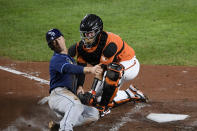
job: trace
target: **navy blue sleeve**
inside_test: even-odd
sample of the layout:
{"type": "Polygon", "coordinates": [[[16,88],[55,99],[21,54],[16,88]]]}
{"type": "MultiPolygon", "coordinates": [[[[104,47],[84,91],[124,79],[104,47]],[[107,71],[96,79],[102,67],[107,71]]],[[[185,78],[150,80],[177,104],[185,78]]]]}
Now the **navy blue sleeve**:
{"type": "MultiPolygon", "coordinates": [[[[78,80],[77,86],[83,86],[85,79],[85,74],[79,74],[78,76],[77,74],[78,80]]],[[[80,63],[76,63],[79,65],[84,67],[88,65],[86,64],[80,63]]]]}
{"type": "Polygon", "coordinates": [[[61,73],[67,73],[78,74],[82,74],[83,72],[84,67],[78,65],[74,65],[69,63],[65,63],[62,67],[61,69],[61,73]]]}
{"type": "Polygon", "coordinates": [[[76,65],[69,63],[69,61],[65,59],[66,58],[59,55],[55,55],[55,57],[54,55],[51,61],[51,66],[50,64],[51,68],[52,68],[58,72],[63,73],[68,73],[77,74],[81,74],[83,73],[83,69],[84,67],[76,65]]]}

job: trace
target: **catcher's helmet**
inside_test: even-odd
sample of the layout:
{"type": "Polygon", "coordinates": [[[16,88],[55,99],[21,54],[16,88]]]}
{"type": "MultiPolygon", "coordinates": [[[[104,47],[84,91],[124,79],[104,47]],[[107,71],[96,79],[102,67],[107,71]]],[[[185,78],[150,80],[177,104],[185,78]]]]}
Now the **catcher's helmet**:
{"type": "Polygon", "coordinates": [[[57,29],[53,29],[49,30],[46,34],[46,40],[49,45],[52,41],[61,36],[63,36],[63,34],[57,29]]]}
{"type": "Polygon", "coordinates": [[[94,14],[87,14],[82,20],[80,24],[80,33],[81,37],[84,42],[85,46],[89,46],[87,47],[90,48],[94,45],[94,42],[91,44],[87,44],[85,41],[85,39],[92,39],[93,37],[94,41],[96,41],[95,40],[98,35],[103,29],[103,24],[102,19],[98,16],[94,14]],[[94,34],[92,35],[87,35],[89,34],[94,34]]]}

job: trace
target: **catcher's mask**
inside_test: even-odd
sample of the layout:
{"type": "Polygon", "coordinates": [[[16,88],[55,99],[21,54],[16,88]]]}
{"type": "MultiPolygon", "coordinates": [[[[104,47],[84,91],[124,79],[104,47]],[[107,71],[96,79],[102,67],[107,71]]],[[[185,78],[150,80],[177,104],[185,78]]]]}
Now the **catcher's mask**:
{"type": "Polygon", "coordinates": [[[98,35],[103,29],[103,23],[100,17],[94,14],[89,14],[85,16],[82,20],[80,24],[80,34],[81,38],[84,43],[84,46],[87,48],[91,48],[96,45],[95,41],[98,35]]]}

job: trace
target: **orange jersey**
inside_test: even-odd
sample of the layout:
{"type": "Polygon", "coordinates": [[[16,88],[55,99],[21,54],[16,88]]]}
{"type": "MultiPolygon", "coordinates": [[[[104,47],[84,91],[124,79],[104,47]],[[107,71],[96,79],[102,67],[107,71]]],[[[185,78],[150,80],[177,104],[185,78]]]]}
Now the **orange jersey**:
{"type": "Polygon", "coordinates": [[[77,61],[80,63],[87,63],[93,65],[99,64],[99,63],[107,65],[108,64],[112,62],[120,62],[132,59],[135,55],[135,52],[132,47],[131,47],[125,42],[117,35],[109,32],[105,32],[103,31],[99,37],[98,37],[96,46],[93,47],[89,49],[90,48],[85,48],[82,41],[78,42],[75,49],[76,49],[77,61]]]}
{"type": "Polygon", "coordinates": [[[107,58],[102,54],[100,61],[100,63],[104,64],[108,64],[112,62],[113,62],[114,59],[117,59],[117,62],[120,62],[132,59],[135,55],[135,51],[124,41],[117,35],[112,33],[106,33],[108,34],[108,38],[105,46],[106,48],[108,44],[109,46],[109,43],[115,43],[117,47],[117,51],[116,52],[112,57],[108,58],[107,58]],[[120,52],[118,55],[117,53],[120,51],[120,52]],[[120,49],[124,48],[123,49],[123,50],[120,49]],[[115,58],[116,57],[118,58],[115,58]]]}

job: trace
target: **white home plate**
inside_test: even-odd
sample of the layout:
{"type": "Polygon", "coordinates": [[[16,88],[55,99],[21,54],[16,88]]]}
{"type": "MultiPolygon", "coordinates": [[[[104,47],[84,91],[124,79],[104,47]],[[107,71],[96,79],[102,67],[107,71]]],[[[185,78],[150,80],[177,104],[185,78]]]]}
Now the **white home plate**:
{"type": "Polygon", "coordinates": [[[159,123],[169,122],[172,121],[183,120],[189,117],[189,115],[175,114],[166,114],[168,113],[161,114],[155,113],[151,113],[146,117],[149,119],[155,121],[159,123]]]}

